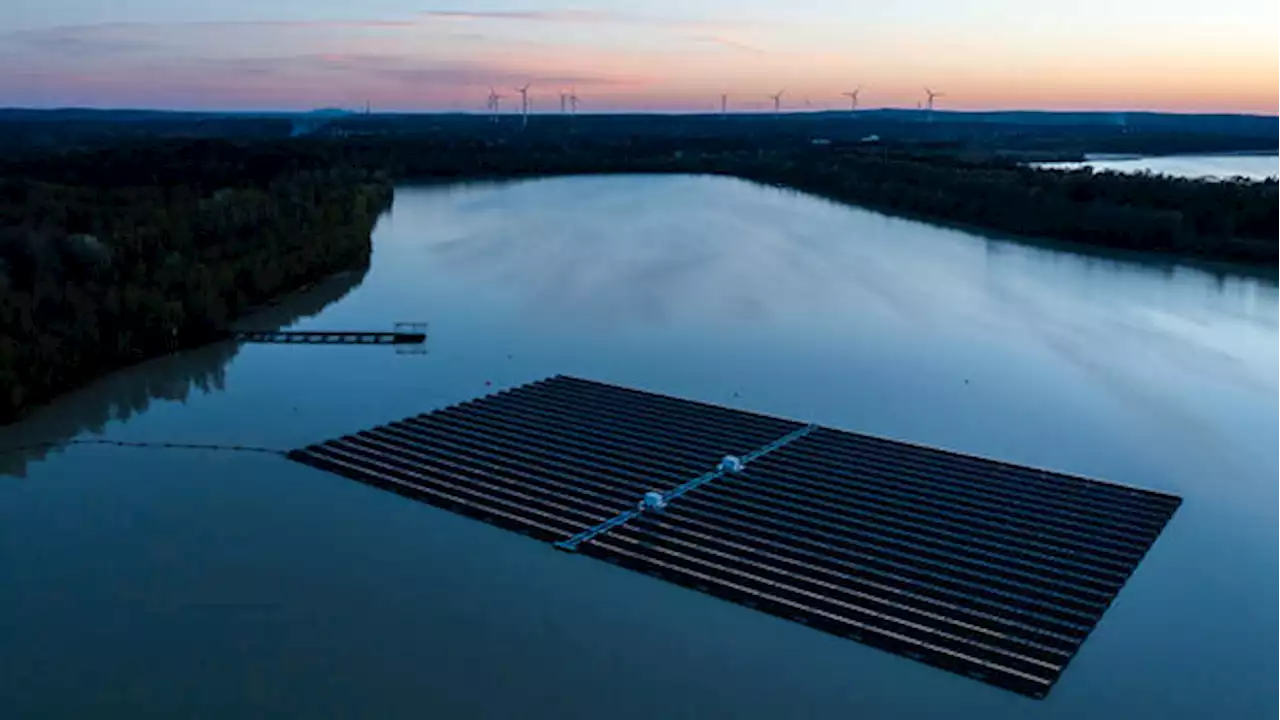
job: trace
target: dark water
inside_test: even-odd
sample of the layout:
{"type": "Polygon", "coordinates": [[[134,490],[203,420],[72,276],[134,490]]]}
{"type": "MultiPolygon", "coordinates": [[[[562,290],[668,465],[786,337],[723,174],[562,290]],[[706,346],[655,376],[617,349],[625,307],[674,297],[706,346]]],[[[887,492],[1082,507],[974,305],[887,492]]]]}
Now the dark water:
{"type": "Polygon", "coordinates": [[[613,718],[1004,717],[1275,717],[1277,606],[1277,289],[1274,281],[1129,264],[1000,243],[727,179],[621,177],[547,180],[508,185],[399,190],[393,212],[379,226],[369,275],[340,279],[260,321],[304,328],[383,328],[398,320],[430,320],[429,353],[415,357],[373,347],[219,346],[159,361],[113,376],[0,434],[3,444],[71,436],[295,446],[557,373],[570,373],[1179,493],[1186,502],[1046,701],[1035,701],[544,545],[272,456],[81,445],[8,456],[0,482],[0,717],[609,717],[613,718]]]}

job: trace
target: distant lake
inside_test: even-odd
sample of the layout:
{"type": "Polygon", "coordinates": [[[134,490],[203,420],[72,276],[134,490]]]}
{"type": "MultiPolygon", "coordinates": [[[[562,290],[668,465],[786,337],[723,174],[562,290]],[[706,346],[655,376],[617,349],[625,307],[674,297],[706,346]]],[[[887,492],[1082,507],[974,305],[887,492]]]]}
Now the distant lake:
{"type": "Polygon", "coordinates": [[[296,447],[561,372],[1181,494],[1184,504],[1046,700],[1037,701],[584,557],[561,554],[536,541],[269,455],[79,445],[6,454],[0,461],[0,717],[117,718],[662,718],[1274,718],[1276,714],[1278,300],[1275,278],[1110,259],[1002,242],[724,177],[617,176],[402,188],[376,229],[369,273],[341,276],[249,324],[307,329],[389,329],[394,321],[430,321],[426,355],[399,354],[390,348],[220,344],[150,362],[108,377],[0,432],[0,447],[72,437],[296,447]]]}
{"type": "Polygon", "coordinates": [[[1225,178],[1242,177],[1259,180],[1277,177],[1280,172],[1280,156],[1253,154],[1220,154],[1206,155],[1146,156],[1142,157],[1097,155],[1088,156],[1085,162],[1068,162],[1038,163],[1039,167],[1069,169],[1088,167],[1101,171],[1132,172],[1147,172],[1189,178],[1225,178]]]}

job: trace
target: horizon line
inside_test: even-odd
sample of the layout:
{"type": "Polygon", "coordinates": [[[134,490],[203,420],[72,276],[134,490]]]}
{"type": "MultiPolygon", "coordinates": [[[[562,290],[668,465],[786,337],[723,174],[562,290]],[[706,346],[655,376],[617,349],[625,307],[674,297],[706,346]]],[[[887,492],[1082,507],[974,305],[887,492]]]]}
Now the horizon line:
{"type": "MultiPolygon", "coordinates": [[[[834,114],[851,115],[881,112],[927,113],[960,115],[1034,113],[1057,115],[1146,115],[1217,116],[1280,119],[1280,114],[1233,111],[1216,111],[1067,109],[1014,108],[982,110],[937,108],[932,109],[903,106],[883,106],[853,110],[836,108],[807,109],[801,108],[783,109],[779,113],[767,108],[729,110],[726,114],[717,109],[695,110],[672,110],[650,109],[582,111],[575,114],[581,116],[641,115],[801,115],[834,114]]],[[[204,109],[149,107],[76,105],[44,106],[0,105],[0,112],[22,111],[33,112],[65,112],[70,111],[242,115],[291,115],[327,112],[362,116],[366,115],[365,109],[330,106],[302,109],[204,109]]],[[[435,110],[395,110],[373,111],[367,115],[492,115],[491,111],[479,109],[439,109],[435,110]]],[[[567,114],[556,110],[536,110],[528,114],[540,116],[558,116],[567,114]]],[[[519,117],[519,110],[510,110],[498,114],[519,117]]]]}

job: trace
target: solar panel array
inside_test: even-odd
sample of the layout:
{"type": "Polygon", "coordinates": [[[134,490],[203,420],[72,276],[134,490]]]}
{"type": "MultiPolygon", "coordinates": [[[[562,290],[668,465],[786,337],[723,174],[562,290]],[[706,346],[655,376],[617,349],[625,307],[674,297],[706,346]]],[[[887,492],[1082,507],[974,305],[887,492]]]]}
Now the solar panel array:
{"type": "Polygon", "coordinates": [[[389,489],[590,555],[1035,697],[1045,696],[1181,502],[1173,496],[1059,474],[564,376],[556,377],[291,452],[296,461],[389,489]],[[637,512],[637,502],[651,490],[671,499],[660,511],[637,512]],[[725,455],[751,458],[739,472],[712,473],[725,455]]]}

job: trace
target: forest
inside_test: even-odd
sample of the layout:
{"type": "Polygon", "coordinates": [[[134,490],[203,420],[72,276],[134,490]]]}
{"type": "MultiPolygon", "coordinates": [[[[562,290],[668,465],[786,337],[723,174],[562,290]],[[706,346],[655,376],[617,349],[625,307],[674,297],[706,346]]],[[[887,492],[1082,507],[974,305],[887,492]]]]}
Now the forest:
{"type": "MultiPolygon", "coordinates": [[[[26,477],[28,465],[66,447],[67,442],[87,433],[102,435],[108,422],[124,421],[143,413],[158,399],[184,402],[194,394],[215,393],[223,390],[226,369],[241,351],[240,343],[216,342],[202,347],[161,356],[146,363],[145,367],[126,368],[67,393],[52,408],[37,408],[24,417],[22,422],[0,426],[0,475],[26,477]]],[[[364,266],[348,271],[339,272],[302,291],[285,296],[281,301],[252,313],[252,327],[269,330],[287,327],[302,319],[319,313],[360,285],[368,271],[364,266]]]]}
{"type": "Polygon", "coordinates": [[[236,315],[337,272],[366,265],[371,251],[369,234],[377,217],[391,202],[391,185],[385,177],[357,169],[330,166],[284,152],[228,143],[158,145],[151,154],[125,153],[85,173],[73,158],[51,159],[44,172],[0,173],[0,423],[14,421],[33,406],[115,368],[219,338],[236,315]]]}
{"type": "Polygon", "coordinates": [[[946,144],[908,143],[833,143],[817,145],[806,139],[654,138],[607,139],[571,136],[563,137],[519,137],[495,141],[477,137],[383,136],[298,141],[321,153],[326,145],[346,163],[385,170],[397,178],[441,180],[602,173],[701,173],[730,175],[807,192],[889,213],[1027,238],[1043,238],[1089,246],[1276,268],[1277,183],[1235,179],[1217,182],[1125,173],[1037,169],[994,154],[946,144]]]}
{"type": "Polygon", "coordinates": [[[1276,268],[1277,183],[1240,180],[1213,182],[1146,175],[1082,170],[1049,170],[981,161],[949,163],[921,157],[876,158],[855,155],[817,159],[801,165],[763,164],[732,172],[737,176],[778,184],[883,211],[1030,238],[1044,238],[1105,248],[1154,253],[1276,268]]]}
{"type": "Polygon", "coordinates": [[[1277,183],[1236,180],[1212,182],[1152,176],[1035,169],[989,151],[951,142],[821,141],[797,135],[687,136],[592,134],[568,128],[561,132],[337,134],[292,138],[127,138],[102,147],[0,156],[0,423],[14,420],[30,407],[120,366],[215,339],[238,314],[340,270],[366,265],[371,251],[369,234],[379,214],[391,204],[393,183],[603,173],[719,173],[808,192],[890,213],[1028,238],[1046,238],[1086,245],[1277,268],[1277,183]]]}

